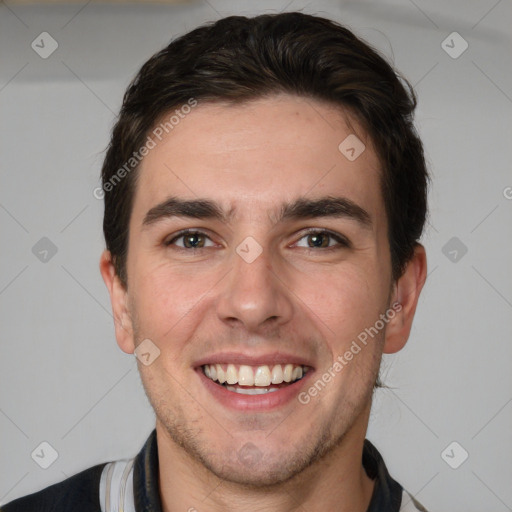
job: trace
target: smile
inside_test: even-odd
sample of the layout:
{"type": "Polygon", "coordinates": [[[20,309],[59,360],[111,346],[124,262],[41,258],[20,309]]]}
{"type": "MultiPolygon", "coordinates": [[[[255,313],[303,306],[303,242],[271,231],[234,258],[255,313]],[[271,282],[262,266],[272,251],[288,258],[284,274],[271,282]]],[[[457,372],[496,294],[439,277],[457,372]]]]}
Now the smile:
{"type": "Polygon", "coordinates": [[[297,381],[302,379],[307,372],[309,367],[303,365],[289,364],[259,365],[261,366],[238,365],[230,363],[228,364],[207,364],[202,366],[203,374],[214,382],[221,385],[227,390],[236,393],[248,395],[259,395],[277,391],[297,381]]]}

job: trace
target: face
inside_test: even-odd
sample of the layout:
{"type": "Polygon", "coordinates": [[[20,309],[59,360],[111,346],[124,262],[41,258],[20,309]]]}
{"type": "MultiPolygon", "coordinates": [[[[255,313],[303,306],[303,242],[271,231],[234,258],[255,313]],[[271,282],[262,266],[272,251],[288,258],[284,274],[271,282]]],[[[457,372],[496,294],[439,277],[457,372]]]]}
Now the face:
{"type": "Polygon", "coordinates": [[[401,292],[392,280],[386,216],[380,189],[380,164],[372,145],[355,121],[330,105],[285,95],[235,105],[201,103],[149,152],[140,167],[129,230],[126,291],[115,277],[111,289],[117,325],[117,340],[125,352],[132,352],[143,341],[158,357],[148,365],[139,362],[140,377],[157,416],[157,428],[191,458],[226,480],[261,485],[288,480],[335,448],[355,429],[364,433],[373,388],[382,352],[394,331],[400,313],[389,314],[390,305],[401,292]],[[348,159],[337,146],[354,133],[366,147],[356,159],[348,159]],[[365,328],[374,334],[363,343],[365,328]]]}

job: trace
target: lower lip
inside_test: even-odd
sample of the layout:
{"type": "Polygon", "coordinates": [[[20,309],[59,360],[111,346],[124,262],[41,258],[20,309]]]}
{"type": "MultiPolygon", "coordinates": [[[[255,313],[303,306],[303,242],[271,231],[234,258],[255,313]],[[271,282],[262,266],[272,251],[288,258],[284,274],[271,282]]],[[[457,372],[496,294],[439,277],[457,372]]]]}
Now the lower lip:
{"type": "Polygon", "coordinates": [[[313,372],[311,369],[306,373],[302,379],[275,391],[257,395],[248,395],[230,391],[223,386],[216,383],[204,375],[202,368],[198,368],[197,371],[201,380],[210,393],[222,404],[227,407],[241,411],[259,411],[275,409],[286,404],[296,398],[300,391],[305,385],[313,372]]]}

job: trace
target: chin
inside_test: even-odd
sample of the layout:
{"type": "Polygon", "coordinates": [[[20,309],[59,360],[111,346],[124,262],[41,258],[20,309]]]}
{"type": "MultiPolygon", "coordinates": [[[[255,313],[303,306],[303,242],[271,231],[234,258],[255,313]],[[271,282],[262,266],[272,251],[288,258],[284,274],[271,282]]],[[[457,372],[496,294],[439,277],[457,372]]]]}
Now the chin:
{"type": "Polygon", "coordinates": [[[180,444],[187,454],[198,462],[207,470],[223,481],[248,488],[259,489],[275,487],[293,479],[299,476],[329,453],[341,441],[342,435],[337,438],[332,438],[326,431],[323,435],[319,435],[313,442],[309,434],[306,439],[296,440],[292,444],[289,439],[286,447],[281,443],[274,443],[268,444],[248,441],[241,445],[237,450],[234,446],[240,443],[232,442],[229,448],[212,451],[208,446],[215,446],[215,442],[197,438],[180,439],[180,444]]]}
{"type": "MultiPolygon", "coordinates": [[[[246,460],[226,461],[218,460],[214,461],[202,460],[202,464],[220,479],[226,482],[249,488],[257,489],[268,488],[280,485],[292,479],[303,471],[306,467],[310,465],[309,461],[297,460],[297,454],[292,459],[282,454],[268,456],[262,455],[258,460],[244,459],[246,460]]],[[[239,459],[239,453],[235,453],[235,457],[239,459]]]]}

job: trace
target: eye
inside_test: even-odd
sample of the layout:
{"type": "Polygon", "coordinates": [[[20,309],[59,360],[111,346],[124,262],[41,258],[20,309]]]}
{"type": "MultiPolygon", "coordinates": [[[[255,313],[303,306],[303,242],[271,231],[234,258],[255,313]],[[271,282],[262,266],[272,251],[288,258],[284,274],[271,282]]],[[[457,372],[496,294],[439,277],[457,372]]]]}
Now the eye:
{"type": "Polygon", "coordinates": [[[304,247],[310,249],[320,248],[321,249],[332,249],[342,247],[349,247],[350,245],[347,239],[340,235],[326,230],[311,230],[299,239],[294,245],[298,247],[304,247]]]}
{"type": "Polygon", "coordinates": [[[165,242],[165,246],[169,246],[173,245],[183,249],[198,249],[206,247],[210,247],[215,245],[209,237],[205,233],[198,231],[183,231],[169,240],[165,242]]]}

